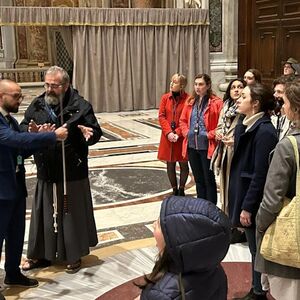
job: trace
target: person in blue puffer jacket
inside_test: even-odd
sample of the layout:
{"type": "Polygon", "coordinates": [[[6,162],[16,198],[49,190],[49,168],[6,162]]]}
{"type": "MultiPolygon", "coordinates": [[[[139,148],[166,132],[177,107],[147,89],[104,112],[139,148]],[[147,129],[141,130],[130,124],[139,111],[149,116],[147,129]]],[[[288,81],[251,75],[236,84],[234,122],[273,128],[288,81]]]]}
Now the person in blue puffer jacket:
{"type": "Polygon", "coordinates": [[[189,197],[183,197],[171,196],[163,201],[161,207],[160,216],[158,220],[154,222],[154,234],[159,252],[158,258],[155,264],[151,274],[144,276],[145,281],[144,285],[140,285],[142,292],[140,296],[140,300],[169,300],[173,299],[192,300],[225,300],[227,297],[227,277],[220,263],[225,256],[228,250],[230,242],[230,222],[226,215],[211,202],[201,199],[189,197]]]}

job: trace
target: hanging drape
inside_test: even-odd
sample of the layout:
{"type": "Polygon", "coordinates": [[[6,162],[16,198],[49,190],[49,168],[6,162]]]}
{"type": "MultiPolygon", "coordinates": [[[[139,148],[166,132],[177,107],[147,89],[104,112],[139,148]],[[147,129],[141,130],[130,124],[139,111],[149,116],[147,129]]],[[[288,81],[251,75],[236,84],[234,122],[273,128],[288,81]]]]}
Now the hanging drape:
{"type": "Polygon", "coordinates": [[[74,68],[73,73],[73,84],[85,98],[91,102],[96,112],[106,112],[158,108],[161,94],[168,91],[170,78],[173,73],[178,72],[187,76],[188,80],[187,92],[192,92],[193,79],[196,74],[202,72],[209,73],[209,34],[208,11],[199,9],[124,9],[74,8],[0,7],[0,25],[23,25],[72,26],[72,31],[74,68]]]}

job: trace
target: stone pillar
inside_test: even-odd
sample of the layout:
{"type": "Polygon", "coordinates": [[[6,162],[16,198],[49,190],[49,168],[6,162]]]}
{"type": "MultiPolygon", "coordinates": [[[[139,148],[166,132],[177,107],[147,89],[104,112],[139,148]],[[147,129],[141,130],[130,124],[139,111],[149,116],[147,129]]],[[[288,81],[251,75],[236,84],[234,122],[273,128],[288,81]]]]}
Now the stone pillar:
{"type": "Polygon", "coordinates": [[[219,84],[219,88],[222,92],[226,91],[228,84],[232,79],[237,78],[238,56],[238,51],[237,47],[238,43],[238,0],[232,1],[225,1],[224,10],[223,17],[224,15],[224,24],[223,28],[225,32],[224,33],[225,38],[224,39],[224,47],[226,50],[226,60],[224,68],[225,76],[225,82],[219,84]]]}
{"type": "MultiPolygon", "coordinates": [[[[210,52],[211,71],[211,75],[213,84],[213,88],[215,92],[222,96],[227,87],[229,81],[232,79],[237,77],[237,59],[238,23],[238,0],[222,0],[222,41],[221,50],[217,52],[210,52]]],[[[210,9],[214,9],[211,6],[210,9]]]]}
{"type": "MultiPolygon", "coordinates": [[[[2,47],[0,50],[0,68],[13,68],[16,60],[16,47],[15,28],[12,26],[1,26],[1,36],[0,34],[2,47]]],[[[3,0],[1,1],[0,2],[0,6],[13,6],[12,0],[3,0]]]]}

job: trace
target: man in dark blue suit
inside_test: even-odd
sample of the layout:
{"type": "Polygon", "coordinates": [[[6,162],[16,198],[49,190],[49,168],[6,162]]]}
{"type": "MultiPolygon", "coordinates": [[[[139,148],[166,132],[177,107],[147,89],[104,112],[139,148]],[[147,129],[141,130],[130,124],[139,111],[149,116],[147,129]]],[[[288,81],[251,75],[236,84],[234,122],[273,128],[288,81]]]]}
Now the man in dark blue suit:
{"type": "MultiPolygon", "coordinates": [[[[0,258],[3,241],[5,239],[5,267],[6,275],[4,281],[5,286],[18,286],[33,287],[38,285],[38,281],[27,277],[22,274],[19,267],[23,248],[25,225],[25,215],[27,191],[25,184],[25,176],[24,159],[37,149],[55,144],[57,140],[64,140],[68,134],[68,130],[63,126],[53,131],[49,126],[48,130],[45,126],[43,130],[50,132],[28,133],[21,133],[16,119],[11,116],[10,113],[16,113],[23,98],[19,85],[12,81],[8,80],[0,80],[0,187],[0,258]]],[[[0,292],[0,300],[5,298],[0,292]]]]}

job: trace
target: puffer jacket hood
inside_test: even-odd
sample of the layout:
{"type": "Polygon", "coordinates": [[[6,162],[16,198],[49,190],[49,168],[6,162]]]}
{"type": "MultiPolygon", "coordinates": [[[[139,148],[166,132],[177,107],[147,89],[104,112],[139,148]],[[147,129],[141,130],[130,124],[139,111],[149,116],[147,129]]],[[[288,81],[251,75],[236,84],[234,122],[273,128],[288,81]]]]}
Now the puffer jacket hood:
{"type": "Polygon", "coordinates": [[[206,272],[215,269],[220,263],[227,253],[230,243],[230,224],[229,220],[225,214],[211,202],[201,199],[197,199],[190,197],[183,197],[171,196],[162,202],[160,217],[160,223],[166,245],[166,249],[174,262],[175,272],[181,273],[196,272],[206,272]]]}

